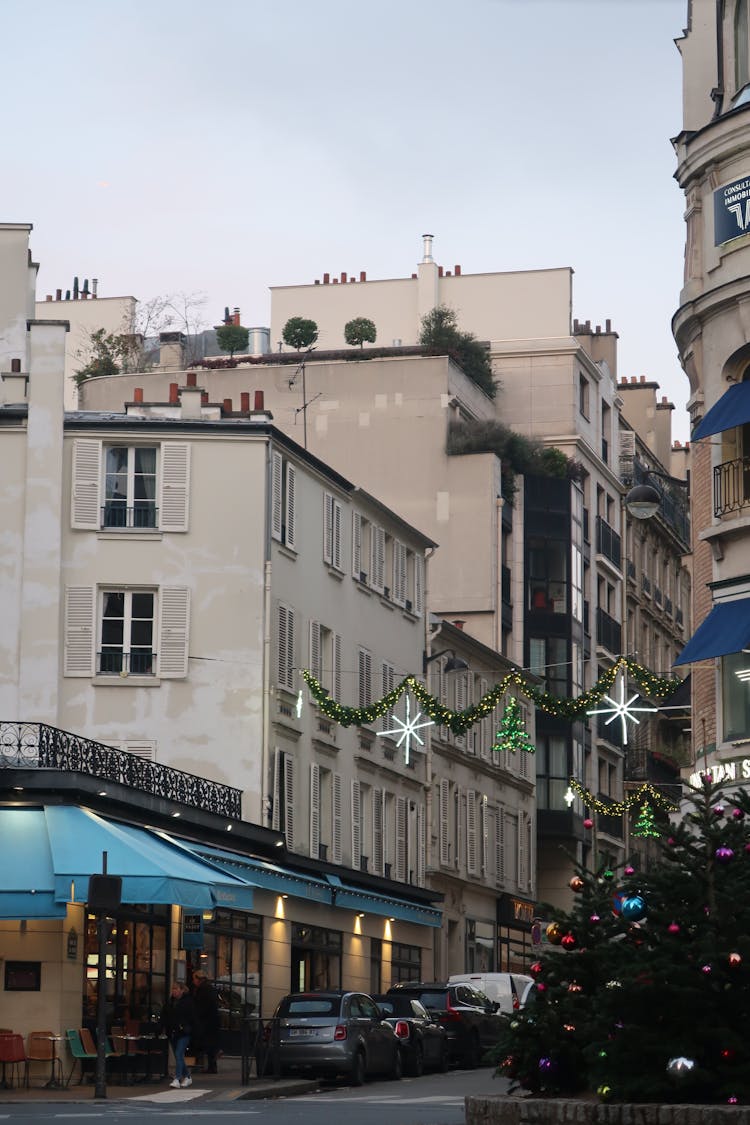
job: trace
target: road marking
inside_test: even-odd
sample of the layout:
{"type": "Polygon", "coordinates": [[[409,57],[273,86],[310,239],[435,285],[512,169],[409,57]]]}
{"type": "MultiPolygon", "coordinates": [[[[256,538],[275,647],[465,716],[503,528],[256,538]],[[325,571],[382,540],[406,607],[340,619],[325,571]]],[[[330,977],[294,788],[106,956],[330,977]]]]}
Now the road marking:
{"type": "Polygon", "coordinates": [[[336,1103],[347,1102],[366,1103],[374,1105],[408,1105],[429,1104],[449,1106],[465,1106],[465,1095],[447,1097],[438,1095],[421,1097],[409,1097],[394,1095],[369,1095],[359,1096],[353,1095],[337,1097],[330,1097],[313,1094],[286,1099],[289,1100],[304,1100],[309,1101],[311,1096],[315,1101],[336,1103]]]}

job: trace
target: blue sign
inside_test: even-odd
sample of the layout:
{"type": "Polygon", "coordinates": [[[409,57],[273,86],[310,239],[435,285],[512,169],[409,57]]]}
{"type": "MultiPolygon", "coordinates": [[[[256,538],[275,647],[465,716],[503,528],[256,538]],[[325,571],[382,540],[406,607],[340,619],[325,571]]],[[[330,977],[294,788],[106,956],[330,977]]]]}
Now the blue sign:
{"type": "Polygon", "coordinates": [[[203,935],[203,918],[201,913],[183,913],[182,938],[182,949],[187,950],[202,949],[204,940],[203,935]]]}
{"type": "Polygon", "coordinates": [[[734,181],[714,191],[714,242],[717,246],[742,236],[750,232],[750,176],[734,181]]]}

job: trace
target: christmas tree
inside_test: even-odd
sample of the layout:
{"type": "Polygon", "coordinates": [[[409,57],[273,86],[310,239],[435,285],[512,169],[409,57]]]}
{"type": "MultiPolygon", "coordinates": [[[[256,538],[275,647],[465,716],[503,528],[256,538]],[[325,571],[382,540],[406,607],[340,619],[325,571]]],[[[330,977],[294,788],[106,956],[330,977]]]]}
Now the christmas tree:
{"type": "Polygon", "coordinates": [[[559,1094],[596,1091],[604,1101],[750,1104],[750,1045],[747,1034],[750,1006],[750,796],[744,789],[723,791],[706,776],[699,789],[691,791],[680,821],[660,844],[661,858],[645,873],[628,866],[618,873],[605,866],[593,873],[579,868],[570,883],[576,895],[572,912],[556,912],[547,931],[548,946],[531,970],[537,982],[536,1001],[506,1020],[505,1034],[497,1055],[499,1070],[531,1093],[559,1094]]]}
{"type": "Polygon", "coordinates": [[[496,734],[492,750],[496,752],[507,750],[514,752],[521,750],[528,752],[534,752],[534,747],[524,726],[520,705],[517,699],[511,698],[505,707],[500,727],[496,734]]]}
{"type": "Polygon", "coordinates": [[[654,811],[651,805],[648,801],[644,801],[639,814],[632,831],[634,837],[658,839],[661,835],[655,819],[654,811]]]}

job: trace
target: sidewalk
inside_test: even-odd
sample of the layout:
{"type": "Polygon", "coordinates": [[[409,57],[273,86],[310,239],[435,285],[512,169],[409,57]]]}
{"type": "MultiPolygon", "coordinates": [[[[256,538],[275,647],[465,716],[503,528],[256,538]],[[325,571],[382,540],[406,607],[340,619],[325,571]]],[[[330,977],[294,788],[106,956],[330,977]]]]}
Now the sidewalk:
{"type": "MultiPolygon", "coordinates": [[[[172,1089],[166,1081],[136,1082],[128,1085],[120,1084],[122,1079],[114,1076],[106,1082],[106,1097],[108,1101],[129,1100],[169,1103],[215,1100],[230,1101],[287,1097],[315,1091],[319,1087],[316,1080],[265,1077],[259,1078],[251,1077],[247,1086],[241,1084],[241,1059],[223,1056],[219,1062],[219,1074],[193,1073],[193,1085],[186,1089],[172,1089]]],[[[32,1074],[29,1088],[14,1086],[9,1089],[0,1088],[0,1105],[14,1103],[58,1103],[104,1101],[94,1097],[94,1084],[86,1080],[79,1086],[77,1066],[69,1087],[48,1087],[44,1085],[44,1077],[37,1072],[32,1074]]]]}

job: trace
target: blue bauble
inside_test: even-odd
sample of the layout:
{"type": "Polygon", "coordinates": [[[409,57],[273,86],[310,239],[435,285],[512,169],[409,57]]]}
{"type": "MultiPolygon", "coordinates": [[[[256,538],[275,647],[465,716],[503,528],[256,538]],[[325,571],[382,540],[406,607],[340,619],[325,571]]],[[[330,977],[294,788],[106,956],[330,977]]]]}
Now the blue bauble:
{"type": "Polygon", "coordinates": [[[644,898],[640,895],[634,895],[628,897],[623,900],[621,908],[621,915],[625,920],[635,922],[640,920],[646,916],[647,910],[644,898]]]}

